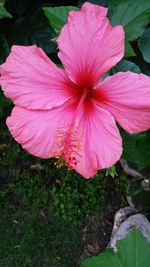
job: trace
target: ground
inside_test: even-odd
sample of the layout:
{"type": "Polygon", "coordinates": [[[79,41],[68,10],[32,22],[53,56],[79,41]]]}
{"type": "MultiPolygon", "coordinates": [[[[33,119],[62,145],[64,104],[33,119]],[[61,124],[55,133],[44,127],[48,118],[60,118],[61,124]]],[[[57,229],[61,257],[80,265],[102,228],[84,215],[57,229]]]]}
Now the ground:
{"type": "Polygon", "coordinates": [[[104,250],[109,243],[113,222],[115,212],[121,207],[127,205],[126,197],[126,193],[128,182],[128,178],[122,171],[118,163],[117,168],[118,175],[114,178],[109,175],[107,177],[105,171],[101,172],[91,180],[85,180],[74,172],[63,168],[57,170],[53,160],[41,160],[31,156],[18,145],[17,145],[4,126],[2,134],[0,149],[0,184],[1,182],[0,194],[0,267],[47,267],[51,266],[58,267],[78,267],[83,259],[96,254],[104,250]]]}

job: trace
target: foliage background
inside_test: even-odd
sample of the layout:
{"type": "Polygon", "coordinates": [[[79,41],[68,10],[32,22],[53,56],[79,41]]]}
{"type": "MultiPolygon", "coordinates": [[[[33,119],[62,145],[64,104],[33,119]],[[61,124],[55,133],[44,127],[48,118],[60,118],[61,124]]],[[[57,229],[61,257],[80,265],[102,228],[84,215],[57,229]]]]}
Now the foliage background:
{"type": "MultiPolygon", "coordinates": [[[[126,204],[126,194],[128,183],[128,177],[124,173],[119,163],[111,169],[100,173],[88,182],[73,171],[69,172],[65,169],[56,169],[53,160],[42,160],[31,156],[21,149],[19,145],[14,142],[7,129],[5,123],[6,118],[10,113],[13,106],[10,100],[5,98],[1,90],[0,93],[0,208],[0,233],[1,237],[0,246],[0,266],[16,267],[37,266],[59,266],[63,267],[76,266],[76,260],[79,255],[80,237],[81,230],[86,216],[92,216],[100,213],[110,205],[113,211],[117,208],[126,204]]],[[[13,44],[24,45],[29,45],[36,44],[43,49],[48,56],[57,64],[60,64],[57,54],[57,46],[55,40],[61,28],[66,20],[68,9],[78,8],[82,5],[84,1],[38,0],[7,0],[5,1],[0,1],[0,63],[4,63],[8,55],[13,44]],[[60,13],[60,6],[64,6],[63,7],[60,13]],[[58,7],[53,10],[52,7],[58,7]],[[73,6],[69,8],[66,6],[73,6]]],[[[109,18],[112,24],[122,24],[126,32],[125,55],[121,62],[116,65],[107,75],[111,75],[117,72],[129,70],[138,73],[142,72],[150,76],[150,0],[93,0],[92,3],[103,5],[109,8],[109,18]]],[[[149,175],[150,159],[150,130],[142,133],[130,135],[120,129],[123,140],[124,153],[122,157],[130,162],[133,167],[142,172],[147,176],[149,175]]],[[[138,203],[138,208],[149,214],[148,194],[143,198],[144,191],[138,184],[130,192],[131,195],[137,195],[142,194],[142,201],[138,203]]]]}

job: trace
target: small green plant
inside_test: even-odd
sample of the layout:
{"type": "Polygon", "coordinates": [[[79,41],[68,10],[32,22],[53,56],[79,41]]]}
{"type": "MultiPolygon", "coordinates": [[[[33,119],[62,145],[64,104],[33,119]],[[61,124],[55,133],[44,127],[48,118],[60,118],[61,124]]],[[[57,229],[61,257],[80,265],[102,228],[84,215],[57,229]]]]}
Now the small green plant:
{"type": "Polygon", "coordinates": [[[106,181],[105,172],[101,172],[92,179],[86,180],[72,170],[68,171],[67,168],[56,168],[53,160],[43,161],[45,160],[36,159],[21,149],[19,145],[12,141],[11,137],[7,134],[2,140],[5,146],[1,147],[0,152],[1,160],[0,165],[3,170],[5,177],[7,172],[8,184],[1,188],[0,193],[0,199],[3,199],[10,195],[17,200],[17,202],[24,206],[38,209],[45,206],[51,211],[52,210],[54,215],[62,218],[67,221],[75,224],[82,220],[85,215],[96,214],[100,212],[103,208],[107,197],[106,181]],[[7,146],[7,139],[9,144],[7,146]]]}
{"type": "Polygon", "coordinates": [[[31,205],[34,208],[38,207],[38,208],[42,207],[46,204],[48,203],[49,192],[45,186],[43,184],[40,175],[36,174],[33,178],[29,177],[28,177],[24,180],[14,181],[16,182],[11,182],[9,185],[9,191],[11,191],[18,195],[21,199],[22,197],[22,202],[27,205],[31,205]]]}
{"type": "Polygon", "coordinates": [[[104,205],[107,195],[105,186],[106,182],[103,172],[95,176],[94,179],[86,180],[81,177],[73,171],[64,170],[64,175],[61,180],[57,181],[57,184],[53,186],[52,190],[50,191],[50,195],[52,200],[53,206],[53,210],[55,214],[61,216],[64,220],[68,220],[73,223],[77,223],[75,219],[83,217],[85,215],[95,214],[100,212],[104,205]]]}
{"type": "Polygon", "coordinates": [[[110,176],[114,178],[117,174],[115,165],[113,165],[113,166],[107,169],[106,170],[106,176],[110,175],[110,176]]]}
{"type": "Polygon", "coordinates": [[[115,189],[116,193],[120,193],[122,195],[126,195],[127,192],[128,180],[127,176],[124,174],[120,174],[120,175],[115,177],[115,189]]]}

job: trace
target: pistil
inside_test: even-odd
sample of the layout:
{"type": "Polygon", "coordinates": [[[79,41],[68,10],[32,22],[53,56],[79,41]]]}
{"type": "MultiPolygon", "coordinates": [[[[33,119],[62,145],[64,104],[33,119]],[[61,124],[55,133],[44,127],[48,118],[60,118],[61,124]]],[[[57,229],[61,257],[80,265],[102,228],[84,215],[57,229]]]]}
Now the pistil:
{"type": "Polygon", "coordinates": [[[66,165],[70,169],[74,168],[78,163],[80,159],[80,153],[82,148],[81,141],[81,129],[75,126],[76,119],[81,108],[88,94],[88,88],[84,88],[81,97],[74,114],[71,123],[65,129],[64,127],[57,130],[57,132],[55,144],[57,148],[56,149],[55,154],[56,152],[56,157],[60,159],[58,161],[56,164],[57,167],[62,167],[60,166],[66,165]]]}

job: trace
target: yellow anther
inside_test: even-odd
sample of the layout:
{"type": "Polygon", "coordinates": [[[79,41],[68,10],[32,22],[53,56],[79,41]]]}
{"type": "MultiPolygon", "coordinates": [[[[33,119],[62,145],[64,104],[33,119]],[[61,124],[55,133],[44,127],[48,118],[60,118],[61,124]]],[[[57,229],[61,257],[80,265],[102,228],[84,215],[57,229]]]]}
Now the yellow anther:
{"type": "Polygon", "coordinates": [[[77,160],[80,158],[81,144],[81,139],[80,134],[81,128],[75,127],[69,128],[71,127],[69,124],[68,126],[61,128],[57,129],[56,132],[54,144],[54,146],[52,149],[51,154],[56,155],[55,157],[59,160],[55,164],[57,168],[61,167],[65,165],[66,166],[70,169],[74,168],[79,161],[77,160]]]}

